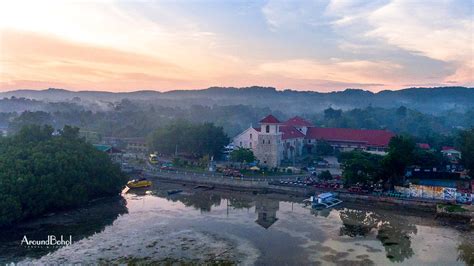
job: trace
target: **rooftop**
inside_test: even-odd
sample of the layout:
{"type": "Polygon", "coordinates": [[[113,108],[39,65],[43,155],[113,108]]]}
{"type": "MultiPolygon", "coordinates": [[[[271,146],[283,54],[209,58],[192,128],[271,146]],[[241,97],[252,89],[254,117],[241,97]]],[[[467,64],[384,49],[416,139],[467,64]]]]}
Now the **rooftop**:
{"type": "Polygon", "coordinates": [[[280,122],[277,118],[272,115],[269,115],[267,116],[261,120],[260,121],[259,123],[272,124],[279,124],[280,122]]]}
{"type": "Polygon", "coordinates": [[[318,139],[330,141],[352,142],[361,143],[372,146],[387,146],[390,140],[394,135],[392,132],[384,130],[364,130],[360,129],[338,128],[324,128],[312,127],[308,129],[306,136],[307,139],[318,139]]]}
{"type": "Polygon", "coordinates": [[[313,125],[312,123],[298,116],[294,116],[296,117],[291,118],[283,123],[284,125],[298,127],[303,127],[301,126],[308,127],[312,127],[313,125]]]}

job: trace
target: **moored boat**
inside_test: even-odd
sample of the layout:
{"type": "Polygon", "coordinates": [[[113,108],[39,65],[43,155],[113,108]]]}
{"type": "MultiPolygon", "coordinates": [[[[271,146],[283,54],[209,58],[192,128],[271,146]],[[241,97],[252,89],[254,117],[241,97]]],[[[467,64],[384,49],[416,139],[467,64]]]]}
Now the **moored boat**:
{"type": "Polygon", "coordinates": [[[337,199],[333,193],[328,192],[324,193],[323,193],[313,196],[303,202],[307,202],[311,204],[312,208],[319,209],[330,208],[342,203],[342,200],[337,199]]]}
{"type": "Polygon", "coordinates": [[[143,188],[148,187],[152,185],[152,184],[153,183],[145,178],[139,178],[141,179],[132,180],[127,183],[127,187],[132,188],[143,188]]]}
{"type": "Polygon", "coordinates": [[[167,193],[169,195],[171,195],[183,192],[183,190],[176,189],[174,190],[168,190],[167,193]]]}

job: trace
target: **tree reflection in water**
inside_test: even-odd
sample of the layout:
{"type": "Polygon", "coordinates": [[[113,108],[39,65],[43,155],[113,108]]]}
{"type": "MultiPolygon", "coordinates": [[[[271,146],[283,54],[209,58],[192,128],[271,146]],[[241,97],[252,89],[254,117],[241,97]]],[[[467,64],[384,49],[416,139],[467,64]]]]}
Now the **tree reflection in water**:
{"type": "Polygon", "coordinates": [[[340,212],[340,217],[343,223],[343,225],[340,230],[340,235],[346,235],[352,237],[360,236],[365,237],[374,229],[378,231],[376,237],[383,245],[388,259],[393,262],[401,262],[415,254],[411,246],[410,234],[417,234],[417,227],[401,217],[387,216],[372,212],[361,210],[345,209],[340,212]]]}
{"type": "Polygon", "coordinates": [[[379,220],[374,213],[360,210],[346,209],[340,212],[340,217],[344,225],[340,229],[340,235],[346,235],[352,237],[361,236],[365,236],[369,234],[372,229],[376,227],[379,220]]]}
{"type": "Polygon", "coordinates": [[[59,246],[55,246],[31,248],[18,248],[19,244],[25,235],[31,240],[46,240],[49,235],[53,235],[59,238],[62,234],[67,239],[71,234],[73,242],[77,242],[94,234],[103,231],[105,227],[111,225],[119,216],[128,212],[125,200],[121,197],[113,197],[111,198],[103,198],[87,206],[73,210],[56,214],[48,217],[41,217],[28,222],[23,223],[11,228],[3,228],[0,235],[0,265],[13,262],[17,262],[27,257],[34,258],[39,258],[59,248],[59,246]]]}
{"type": "Polygon", "coordinates": [[[320,210],[314,209],[313,208],[310,210],[311,214],[312,214],[317,217],[319,216],[327,218],[331,212],[332,209],[330,208],[328,208],[320,210]]]}
{"type": "Polygon", "coordinates": [[[210,212],[212,207],[220,205],[222,200],[221,196],[212,193],[208,193],[202,192],[204,193],[183,194],[179,194],[168,197],[168,199],[174,201],[174,202],[179,201],[183,203],[187,207],[192,207],[198,210],[205,212],[210,212]]]}
{"type": "Polygon", "coordinates": [[[474,243],[470,240],[466,239],[457,247],[458,251],[458,261],[462,261],[467,265],[474,265],[474,243]]]}

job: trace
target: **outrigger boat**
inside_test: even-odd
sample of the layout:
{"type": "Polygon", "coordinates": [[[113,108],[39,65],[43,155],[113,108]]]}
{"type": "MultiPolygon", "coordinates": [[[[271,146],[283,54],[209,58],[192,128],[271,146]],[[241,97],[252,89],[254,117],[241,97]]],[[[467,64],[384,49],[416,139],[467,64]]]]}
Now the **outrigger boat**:
{"type": "Polygon", "coordinates": [[[152,185],[152,182],[148,180],[145,178],[139,178],[141,179],[132,180],[128,182],[126,186],[129,188],[143,188],[148,187],[152,185]]]}
{"type": "Polygon", "coordinates": [[[168,190],[167,193],[169,195],[177,194],[183,192],[183,190],[177,189],[173,190],[168,190]]]}
{"type": "Polygon", "coordinates": [[[304,200],[305,203],[307,203],[311,204],[312,208],[318,209],[331,208],[343,202],[335,197],[333,193],[328,192],[326,193],[322,193],[318,195],[314,196],[312,196],[308,199],[304,200]]]}

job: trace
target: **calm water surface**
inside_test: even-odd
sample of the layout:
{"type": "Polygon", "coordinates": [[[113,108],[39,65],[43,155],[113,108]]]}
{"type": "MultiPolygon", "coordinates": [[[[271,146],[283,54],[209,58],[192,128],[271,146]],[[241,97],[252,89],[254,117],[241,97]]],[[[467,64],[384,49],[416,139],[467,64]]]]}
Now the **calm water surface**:
{"type": "Polygon", "coordinates": [[[100,200],[82,209],[41,218],[3,232],[0,236],[0,265],[11,262],[30,263],[151,263],[155,262],[168,263],[222,263],[278,265],[282,264],[293,265],[383,265],[387,264],[418,265],[430,264],[443,265],[472,265],[474,261],[474,238],[471,232],[443,225],[430,214],[417,214],[398,208],[393,210],[377,209],[367,206],[345,204],[337,209],[322,211],[314,211],[300,204],[301,200],[277,195],[255,195],[247,193],[208,191],[175,185],[157,184],[153,190],[129,193],[122,198],[100,200]],[[49,235],[73,235],[73,245],[59,248],[28,248],[19,244],[24,235],[31,239],[40,240],[49,235]],[[166,190],[177,187],[184,189],[182,193],[168,196],[166,190]]]}

